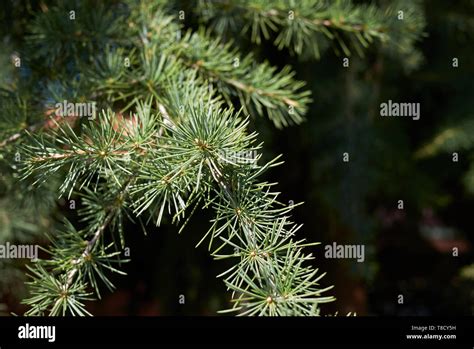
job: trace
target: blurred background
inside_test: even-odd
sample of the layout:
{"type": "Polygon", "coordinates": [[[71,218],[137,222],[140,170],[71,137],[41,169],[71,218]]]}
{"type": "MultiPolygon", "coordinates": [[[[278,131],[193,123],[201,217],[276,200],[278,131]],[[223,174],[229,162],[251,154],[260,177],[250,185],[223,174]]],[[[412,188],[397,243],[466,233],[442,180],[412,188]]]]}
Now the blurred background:
{"type": "MultiPolygon", "coordinates": [[[[393,55],[375,48],[368,49],[363,57],[352,56],[349,67],[343,67],[343,57],[330,49],[324,50],[319,61],[304,60],[264,43],[257,48],[258,56],[279,67],[290,64],[312,92],[313,102],[303,124],[279,130],[265,118],[254,118],[252,125],[264,143],[264,161],[283,153],[284,164],[268,173],[267,180],[278,181],[283,201],[305,202],[294,210],[294,221],[304,224],[299,235],[322,244],[313,248],[315,266],[327,273],[321,284],[334,286],[335,302],[321,306],[323,314],[355,312],[360,315],[474,315],[474,224],[471,216],[474,212],[474,67],[472,63],[474,30],[474,0],[452,2],[426,0],[422,6],[426,20],[425,35],[414,51],[403,55],[393,55]],[[380,117],[380,103],[388,101],[421,103],[420,121],[408,117],[380,117]],[[354,259],[326,259],[323,246],[338,243],[365,245],[365,260],[361,264],[354,259]],[[342,162],[345,151],[350,155],[350,162],[342,162]],[[399,209],[399,200],[403,200],[403,209],[399,209]],[[454,162],[453,152],[459,155],[454,162]]],[[[181,235],[170,223],[154,229],[145,237],[140,228],[130,223],[125,228],[131,261],[124,268],[128,275],[123,277],[111,276],[118,289],[113,293],[105,291],[101,301],[90,303],[88,308],[94,315],[215,315],[217,310],[225,308],[229,297],[222,282],[215,277],[227,267],[224,262],[212,260],[205,247],[194,248],[208,227],[213,213],[203,211],[196,214],[181,235]]],[[[10,63],[12,53],[42,1],[2,1],[0,8],[0,70],[10,63]]],[[[65,201],[44,208],[43,216],[37,216],[25,226],[15,226],[12,222],[22,220],[7,213],[4,183],[0,187],[0,243],[14,239],[22,242],[24,231],[42,244],[42,232],[52,225],[48,220],[58,211],[75,221],[65,201]]],[[[23,265],[0,260],[0,312],[21,314],[26,309],[19,303],[26,294],[23,265]]],[[[191,17],[185,25],[195,28],[197,24],[191,17]]],[[[55,203],[54,193],[41,193],[50,196],[55,203]]]]}

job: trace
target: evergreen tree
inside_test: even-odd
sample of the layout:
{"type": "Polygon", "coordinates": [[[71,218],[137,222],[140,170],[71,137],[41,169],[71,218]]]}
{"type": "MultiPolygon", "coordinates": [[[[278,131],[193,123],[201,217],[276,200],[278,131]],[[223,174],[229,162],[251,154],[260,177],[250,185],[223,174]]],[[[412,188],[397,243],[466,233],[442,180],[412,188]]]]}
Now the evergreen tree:
{"type": "Polygon", "coordinates": [[[47,257],[29,265],[29,295],[23,302],[30,307],[26,315],[88,315],[84,302],[101,296],[101,284],[113,291],[110,273],[122,274],[121,265],[127,262],[125,221],[131,221],[145,231],[152,224],[159,226],[167,216],[183,230],[198,209],[212,209],[214,213],[210,228],[197,245],[205,242],[214,259],[231,259],[234,265],[220,275],[231,294],[233,305],[227,310],[242,315],[319,315],[321,304],[335,300],[319,282],[323,276],[309,261],[313,258],[306,247],[316,245],[298,237],[299,225],[291,221],[290,213],[296,205],[281,203],[274,184],[262,179],[262,175],[277,165],[283,166],[280,157],[264,162],[257,133],[250,131],[256,116],[265,116],[278,128],[301,123],[311,101],[310,93],[289,66],[279,69],[259,59],[258,45],[271,43],[279,50],[287,50],[301,59],[317,59],[328,49],[348,58],[353,52],[361,56],[372,43],[391,56],[403,57],[408,70],[421,60],[413,46],[424,28],[420,10],[410,1],[397,1],[388,5],[357,5],[349,1],[199,1],[195,4],[159,1],[113,1],[105,5],[86,0],[73,2],[6,3],[3,19],[30,12],[32,20],[13,29],[5,42],[3,57],[0,124],[2,183],[0,209],[2,241],[44,241],[44,231],[51,231],[47,257]],[[75,226],[57,208],[58,195],[63,205],[75,205],[75,198],[80,198],[79,223],[75,226]],[[98,111],[90,113],[86,106],[91,106],[98,111]]]}

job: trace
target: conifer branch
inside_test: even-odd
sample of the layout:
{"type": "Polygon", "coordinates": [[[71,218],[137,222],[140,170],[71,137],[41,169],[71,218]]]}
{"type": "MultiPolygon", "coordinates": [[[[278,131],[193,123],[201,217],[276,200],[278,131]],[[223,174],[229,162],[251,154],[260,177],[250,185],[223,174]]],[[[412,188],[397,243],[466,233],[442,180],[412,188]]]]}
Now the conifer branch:
{"type": "MultiPolygon", "coordinates": [[[[101,269],[121,272],[110,266],[120,251],[109,253],[103,237],[106,227],[121,226],[122,215],[131,213],[130,219],[143,217],[159,226],[166,209],[176,223],[184,219],[188,208],[201,202],[206,208],[216,200],[222,202],[216,207],[216,218],[207,236],[220,243],[213,255],[237,244],[241,251],[251,250],[260,261],[249,270],[242,261],[238,261],[224,282],[234,294],[235,310],[246,308],[251,298],[260,303],[260,298],[251,295],[254,290],[265,293],[259,315],[317,314],[318,303],[332,301],[332,297],[319,297],[325,290],[319,288],[313,278],[317,272],[300,264],[312,257],[300,254],[303,243],[291,241],[294,231],[285,215],[291,208],[272,208],[278,203],[266,184],[253,181],[275,162],[257,167],[258,155],[241,164],[240,154],[252,154],[260,147],[252,145],[257,134],[247,134],[248,118],[243,120],[232,109],[225,108],[221,96],[231,105],[230,97],[237,94],[241,99],[243,108],[262,114],[264,106],[273,121],[279,126],[288,124],[287,114],[296,122],[305,109],[308,92],[298,92],[302,84],[294,81],[288,67],[279,73],[266,64],[255,65],[251,56],[246,56],[235,67],[232,59],[240,57],[235,50],[202,33],[189,33],[175,43],[173,24],[150,35],[140,36],[138,48],[141,54],[139,62],[110,85],[107,73],[120,72],[116,52],[106,51],[105,61],[96,66],[108,67],[101,81],[91,78],[94,67],[85,78],[114,101],[129,101],[130,119],[109,109],[102,111],[97,120],[83,122],[79,131],[67,123],[60,124],[43,135],[32,135],[31,143],[24,146],[23,178],[36,177],[36,183],[45,182],[66,170],[60,194],[85,191],[84,201],[85,209],[80,212],[89,227],[79,233],[68,223],[64,232],[58,233],[51,250],[52,259],[38,264],[32,271],[30,286],[33,296],[24,302],[32,306],[28,316],[43,313],[58,314],[60,303],[63,314],[87,314],[84,308],[69,299],[85,299],[91,294],[86,290],[91,286],[100,298],[96,275],[112,290],[112,285],[101,269]],[[117,189],[134,173],[137,177],[130,185],[130,194],[115,207],[117,189]],[[229,209],[239,215],[237,227],[218,226],[229,209]],[[51,285],[46,289],[40,278],[49,273],[51,285]],[[268,236],[273,236],[274,250],[267,252],[268,236]],[[247,181],[249,185],[234,187],[236,178],[247,181]],[[293,275],[291,284],[280,283],[287,278],[288,272],[293,275]],[[283,294],[283,288],[294,291],[295,295],[283,294]],[[150,95],[150,100],[142,104],[143,95],[150,95]],[[185,66],[186,73],[176,74],[185,66]],[[258,244],[265,250],[258,253],[258,244]],[[294,270],[285,269],[294,264],[294,270]],[[267,305],[270,296],[273,305],[267,305]],[[118,119],[123,123],[117,127],[118,119]]],[[[159,11],[152,14],[152,20],[140,23],[146,28],[167,20],[159,11]]],[[[242,252],[235,258],[246,260],[246,255],[242,252]]],[[[121,247],[125,238],[120,232],[121,247]]]]}
{"type": "MultiPolygon", "coordinates": [[[[294,123],[298,124],[303,121],[303,116],[311,100],[309,91],[303,91],[304,82],[294,80],[294,73],[287,67],[280,71],[266,63],[257,63],[253,55],[242,56],[230,43],[225,44],[201,30],[195,33],[189,32],[181,35],[181,27],[173,21],[173,17],[165,15],[162,8],[151,5],[143,10],[150,14],[143,19],[143,13],[135,20],[141,24],[142,31],[148,32],[145,38],[142,34],[140,42],[146,50],[142,58],[150,67],[146,77],[134,82],[141,85],[141,81],[150,81],[150,77],[161,77],[160,81],[154,78],[152,93],[156,95],[156,90],[165,88],[163,84],[167,77],[172,76],[175,70],[190,69],[195,69],[202,78],[215,86],[224,97],[229,106],[233,106],[232,97],[238,97],[241,105],[249,114],[267,114],[277,127],[283,127],[294,123]],[[160,58],[151,58],[158,52],[162,52],[160,58]],[[164,74],[158,75],[156,69],[162,70],[164,74]],[[174,58],[170,62],[169,57],[174,58]]],[[[139,90],[135,89],[133,93],[140,94],[139,90]]],[[[151,86],[147,85],[145,89],[150,90],[151,86]]]]}
{"type": "MultiPolygon", "coordinates": [[[[4,147],[9,144],[17,140],[26,134],[30,133],[34,133],[41,129],[45,129],[57,127],[58,123],[69,122],[76,117],[68,117],[54,116],[49,119],[45,119],[27,126],[25,126],[19,131],[13,134],[7,138],[0,142],[0,148],[4,147]]],[[[51,111],[47,111],[45,116],[49,116],[51,113],[51,111]]]]}
{"type": "MultiPolygon", "coordinates": [[[[110,212],[106,219],[102,224],[97,230],[91,240],[87,242],[87,245],[84,251],[79,258],[72,261],[72,264],[77,265],[81,263],[84,260],[88,259],[98,240],[102,235],[113,216],[110,212]]],[[[69,271],[67,275],[67,284],[68,288],[73,282],[75,276],[79,271],[81,267],[77,266],[69,271]]]]}
{"type": "Polygon", "coordinates": [[[419,2],[400,0],[392,2],[387,7],[379,7],[375,5],[355,4],[351,1],[330,1],[312,0],[297,2],[290,2],[282,0],[269,2],[257,0],[243,0],[233,1],[223,0],[215,1],[201,0],[198,7],[198,11],[203,19],[210,24],[219,32],[236,32],[243,28],[243,32],[249,33],[252,41],[259,44],[264,40],[272,40],[279,49],[288,48],[301,57],[311,56],[319,59],[322,52],[329,46],[329,42],[335,42],[333,46],[337,53],[341,53],[349,57],[353,48],[362,57],[366,48],[376,40],[383,44],[391,43],[392,52],[407,53],[414,53],[413,43],[421,36],[424,23],[422,18],[419,14],[419,2]],[[405,12],[402,20],[398,19],[400,9],[405,12]],[[399,35],[400,31],[404,31],[404,35],[399,35]]]}
{"type": "Polygon", "coordinates": [[[211,180],[217,183],[219,189],[215,189],[219,200],[218,204],[213,205],[216,211],[216,218],[211,228],[198,245],[208,236],[210,240],[209,249],[219,239],[221,244],[214,249],[213,256],[218,259],[227,258],[237,258],[237,265],[221,275],[226,275],[225,283],[232,292],[234,304],[233,311],[241,311],[243,315],[317,315],[317,304],[333,301],[333,297],[320,297],[323,293],[331,288],[320,289],[313,279],[317,271],[302,266],[300,262],[312,259],[311,255],[302,255],[301,248],[312,244],[303,244],[302,240],[295,242],[292,239],[297,228],[293,226],[286,216],[293,207],[286,207],[276,202],[277,194],[268,191],[269,186],[263,183],[254,183],[255,179],[268,168],[277,164],[273,162],[261,167],[257,165],[258,157],[248,159],[249,164],[243,165],[234,162],[232,158],[223,158],[218,154],[227,152],[222,148],[216,153],[216,145],[228,138],[235,139],[234,147],[242,152],[252,153],[251,145],[254,135],[248,137],[243,134],[245,124],[229,113],[201,103],[196,105],[188,105],[186,109],[191,115],[171,130],[165,143],[172,143],[177,137],[182,145],[188,144],[198,148],[194,151],[180,150],[190,160],[183,160],[201,168],[201,163],[206,165],[211,180]],[[203,133],[197,139],[198,131],[205,125],[215,132],[203,133]],[[286,280],[288,271],[294,276],[285,284],[281,284],[281,280],[286,280]],[[291,271],[279,267],[292,265],[291,271]],[[222,251],[229,249],[234,251],[223,255],[222,251]],[[226,130],[224,125],[235,125],[226,130]],[[282,208],[274,208],[275,204],[282,208]],[[219,121],[219,127],[214,126],[219,121]]]}

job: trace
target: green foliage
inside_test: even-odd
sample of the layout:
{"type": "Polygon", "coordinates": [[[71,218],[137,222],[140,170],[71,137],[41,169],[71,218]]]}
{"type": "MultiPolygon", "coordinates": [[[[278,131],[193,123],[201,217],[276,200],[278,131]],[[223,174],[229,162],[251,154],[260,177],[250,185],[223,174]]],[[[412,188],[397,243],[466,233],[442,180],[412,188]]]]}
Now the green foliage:
{"type": "MultiPolygon", "coordinates": [[[[45,293],[62,280],[67,280],[65,287],[74,286],[73,279],[79,283],[74,292],[81,294],[85,280],[95,289],[98,296],[97,277],[112,289],[111,284],[103,272],[107,270],[118,271],[110,265],[121,252],[107,253],[102,240],[103,232],[117,214],[128,205],[138,217],[148,214],[147,220],[158,212],[155,224],[160,225],[165,207],[174,208],[175,219],[185,218],[184,211],[194,203],[202,202],[202,206],[214,206],[217,212],[211,231],[210,248],[215,240],[221,240],[215,252],[237,246],[239,251],[231,256],[237,259],[233,274],[224,281],[234,293],[237,311],[261,298],[261,294],[274,298],[271,306],[259,310],[260,315],[316,314],[317,304],[330,301],[332,297],[319,297],[324,290],[317,286],[318,278],[313,279],[317,271],[301,264],[311,257],[302,255],[302,242],[293,242],[294,230],[286,218],[291,208],[283,206],[276,201],[277,194],[268,191],[269,184],[257,182],[258,177],[270,164],[260,166],[256,163],[259,156],[242,165],[234,155],[244,152],[252,153],[256,148],[252,145],[257,134],[246,134],[248,119],[243,119],[231,109],[222,109],[222,103],[213,98],[193,100],[184,94],[177,102],[185,108],[170,115],[181,113],[181,120],[178,124],[172,120],[157,122],[157,116],[150,116],[151,104],[140,105],[137,109],[135,128],[114,130],[112,112],[103,113],[97,121],[84,123],[80,135],[67,125],[59,125],[56,131],[38,139],[28,147],[24,170],[26,176],[39,175],[38,180],[43,180],[65,167],[68,171],[61,188],[80,190],[85,187],[94,188],[83,198],[85,209],[80,212],[89,227],[83,232],[77,232],[69,224],[64,234],[55,235],[59,242],[54,244],[51,252],[53,259],[46,262],[52,269],[68,276],[55,278],[47,288],[33,288],[35,293],[45,293]],[[137,138],[139,128],[146,135],[147,124],[155,131],[154,138],[137,138]],[[250,269],[244,263],[255,256],[267,255],[250,269]],[[114,196],[110,194],[117,186],[121,188],[114,196]],[[102,140],[96,144],[89,144],[91,139],[102,140]],[[128,163],[126,168],[121,165],[125,158],[128,163]],[[284,276],[284,284],[275,283],[284,276]],[[149,125],[146,120],[156,120],[149,125]]],[[[197,80],[190,79],[170,85],[170,94],[175,96],[191,90],[193,85],[202,93],[191,92],[191,95],[205,95],[205,87],[197,85],[197,80]]],[[[57,312],[55,305],[58,298],[45,296],[40,306],[41,311],[57,312]]],[[[80,305],[70,305],[72,314],[79,314],[80,305]]],[[[33,297],[25,301],[31,305],[36,305],[38,298],[33,297]]],[[[36,275],[43,272],[43,263],[39,263],[36,275]]]]}
{"type": "Polygon", "coordinates": [[[89,299],[90,294],[86,290],[86,284],[78,280],[71,285],[67,280],[67,275],[63,274],[58,277],[55,276],[43,268],[41,264],[37,264],[34,268],[30,268],[31,273],[30,278],[32,279],[29,283],[33,296],[25,300],[25,303],[33,306],[25,315],[36,316],[42,316],[46,315],[53,316],[64,316],[68,314],[75,316],[80,316],[91,315],[85,308],[83,302],[89,299]]]}
{"type": "Polygon", "coordinates": [[[455,126],[446,127],[430,142],[420,149],[417,154],[418,157],[432,156],[442,151],[451,152],[458,150],[465,150],[472,149],[474,145],[474,120],[469,119],[455,126]]]}
{"type": "Polygon", "coordinates": [[[43,5],[43,15],[35,16],[28,29],[30,34],[27,38],[27,47],[30,59],[42,61],[47,67],[56,68],[72,62],[76,64],[85,59],[91,59],[95,51],[101,50],[104,46],[117,43],[118,45],[122,40],[120,22],[122,20],[120,10],[114,6],[106,5],[88,0],[84,1],[76,1],[60,2],[56,5],[50,7],[43,5]],[[90,11],[92,5],[94,10],[90,11]]]}
{"type": "Polygon", "coordinates": [[[464,183],[467,189],[470,193],[474,193],[474,159],[472,151],[474,148],[474,121],[470,117],[454,126],[448,126],[443,128],[430,142],[426,144],[417,151],[416,156],[419,158],[431,157],[444,152],[452,155],[456,152],[458,159],[455,161],[459,161],[459,151],[468,154],[469,167],[464,176],[464,183]]]}
{"type": "MultiPolygon", "coordinates": [[[[198,10],[203,20],[211,25],[217,33],[238,32],[243,28],[242,32],[249,35],[253,43],[259,44],[264,40],[272,40],[275,46],[281,49],[287,48],[300,57],[314,57],[319,59],[322,51],[326,50],[333,41],[333,49],[339,54],[349,57],[354,49],[362,57],[365,48],[377,41],[382,43],[386,48],[405,55],[414,52],[414,45],[423,29],[424,25],[420,1],[410,1],[402,0],[390,2],[387,7],[378,7],[373,4],[355,4],[347,0],[330,1],[326,0],[311,0],[303,1],[281,0],[276,1],[246,0],[231,1],[225,0],[214,1],[200,0],[198,10]],[[398,11],[403,11],[403,20],[398,19],[398,11]]],[[[417,64],[418,56],[409,63],[417,64]]]]}
{"type": "MultiPolygon", "coordinates": [[[[232,98],[237,97],[245,111],[254,115],[262,115],[267,114],[277,127],[281,127],[302,122],[304,114],[310,101],[308,91],[301,91],[305,83],[294,80],[294,73],[287,67],[280,71],[266,63],[257,63],[252,53],[243,57],[231,43],[223,44],[220,39],[211,37],[202,30],[195,32],[188,31],[181,35],[182,27],[173,21],[173,17],[147,7],[139,10],[152,15],[142,18],[143,13],[132,15],[132,18],[138,17],[135,21],[146,21],[146,26],[132,31],[137,37],[141,35],[142,49],[140,56],[135,58],[132,51],[128,58],[132,62],[131,69],[123,73],[122,51],[107,51],[103,59],[96,65],[98,69],[89,70],[89,76],[94,79],[98,90],[114,93],[120,100],[134,96],[139,97],[150,93],[159,99],[160,91],[166,90],[166,81],[172,76],[183,70],[195,70],[199,77],[215,85],[228,104],[232,106],[232,98]],[[136,61],[140,62],[136,65],[132,64],[136,61]],[[103,79],[96,79],[99,75],[103,79]]],[[[136,24],[132,21],[134,29],[136,24]]]]}

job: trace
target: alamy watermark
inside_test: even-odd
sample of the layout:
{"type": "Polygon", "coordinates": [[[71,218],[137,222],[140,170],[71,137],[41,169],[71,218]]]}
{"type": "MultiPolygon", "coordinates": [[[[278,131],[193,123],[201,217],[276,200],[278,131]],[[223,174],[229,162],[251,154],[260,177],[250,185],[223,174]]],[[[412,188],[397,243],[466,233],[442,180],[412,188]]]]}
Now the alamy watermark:
{"type": "Polygon", "coordinates": [[[225,161],[236,164],[256,164],[257,161],[259,157],[257,151],[255,150],[233,151],[225,150],[223,150],[219,152],[220,157],[224,159],[225,161]]]}
{"type": "Polygon", "coordinates": [[[51,343],[55,342],[56,336],[56,327],[53,325],[47,325],[43,326],[35,325],[31,325],[27,322],[26,324],[18,327],[18,339],[45,339],[51,343]]]}
{"type": "Polygon", "coordinates": [[[38,260],[38,255],[39,245],[21,245],[11,244],[7,241],[4,245],[0,244],[0,259],[29,259],[33,261],[38,260]]]}
{"type": "Polygon", "coordinates": [[[64,100],[63,102],[59,102],[55,104],[56,111],[55,112],[57,116],[69,116],[88,117],[89,120],[92,120],[96,118],[96,102],[91,102],[75,103],[64,100]]]}
{"type": "Polygon", "coordinates": [[[380,115],[385,117],[386,116],[401,116],[412,117],[413,120],[420,120],[420,103],[404,103],[392,102],[392,100],[388,100],[388,101],[380,104],[380,115]]]}
{"type": "Polygon", "coordinates": [[[364,262],[365,258],[365,245],[339,245],[335,242],[332,243],[334,244],[325,246],[325,258],[346,259],[355,259],[359,262],[364,262]]]}

